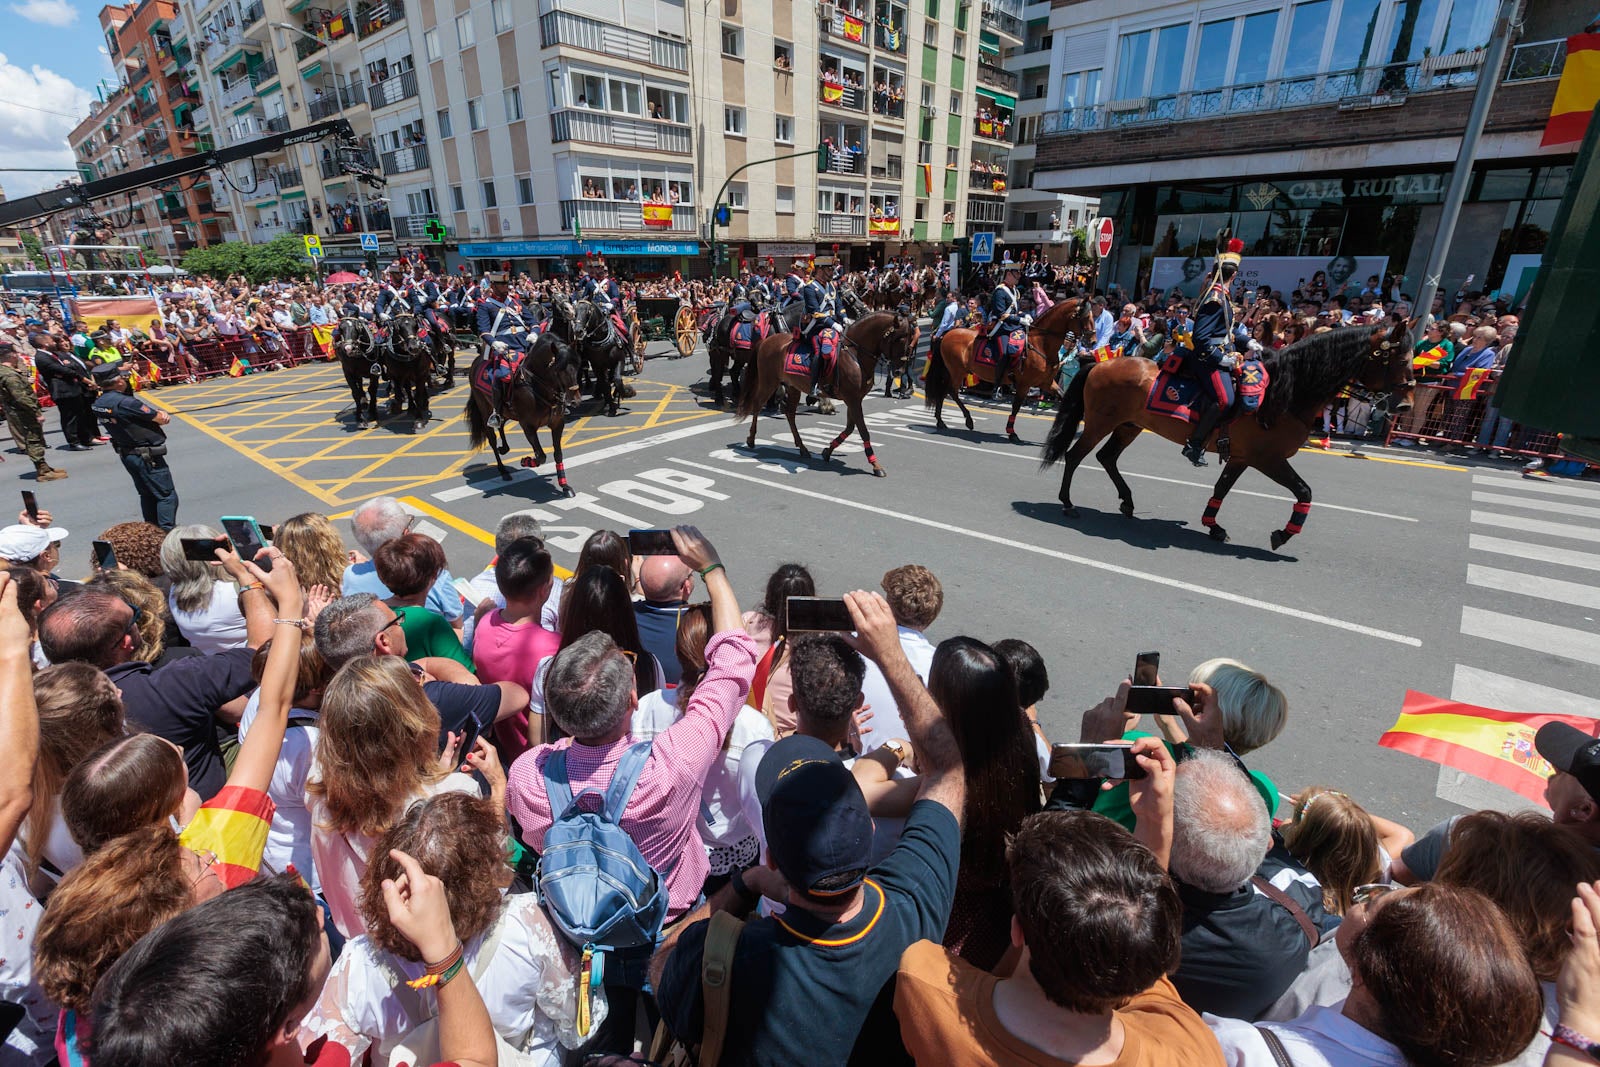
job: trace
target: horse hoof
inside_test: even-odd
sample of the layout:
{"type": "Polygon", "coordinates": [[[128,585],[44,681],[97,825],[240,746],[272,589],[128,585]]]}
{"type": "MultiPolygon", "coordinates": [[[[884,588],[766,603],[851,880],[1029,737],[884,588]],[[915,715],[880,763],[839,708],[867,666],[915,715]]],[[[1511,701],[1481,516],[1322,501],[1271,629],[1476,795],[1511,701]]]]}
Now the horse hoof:
{"type": "Polygon", "coordinates": [[[966,428],[970,431],[974,429],[974,419],[969,415],[965,417],[965,422],[966,428]]]}
{"type": "Polygon", "coordinates": [[[1228,535],[1225,529],[1216,525],[1209,527],[1209,534],[1212,540],[1221,543],[1225,543],[1229,541],[1228,535]]]}
{"type": "Polygon", "coordinates": [[[886,470],[879,466],[874,465],[872,468],[872,473],[874,477],[882,478],[887,476],[886,470]]]}
{"type": "Polygon", "coordinates": [[[1080,517],[1079,511],[1073,506],[1069,504],[1063,504],[1063,514],[1065,518],[1075,519],[1080,517]]]}
{"type": "Polygon", "coordinates": [[[826,463],[830,462],[833,452],[833,448],[827,448],[821,454],[821,458],[822,462],[826,463]]]}
{"type": "Polygon", "coordinates": [[[509,472],[501,471],[502,480],[508,482],[512,480],[512,476],[509,472]]]}
{"type": "Polygon", "coordinates": [[[1276,550],[1282,547],[1292,535],[1280,529],[1272,532],[1270,538],[1271,547],[1276,550]]]}
{"type": "Polygon", "coordinates": [[[1008,442],[1012,444],[1023,444],[1022,440],[1016,433],[1008,431],[1007,436],[1008,442]]]}
{"type": "Polygon", "coordinates": [[[1123,516],[1131,519],[1134,515],[1134,506],[1132,500],[1126,500],[1121,503],[1120,510],[1123,516]]]}
{"type": "Polygon", "coordinates": [[[946,424],[941,420],[936,420],[936,429],[943,430],[947,429],[946,424]]]}

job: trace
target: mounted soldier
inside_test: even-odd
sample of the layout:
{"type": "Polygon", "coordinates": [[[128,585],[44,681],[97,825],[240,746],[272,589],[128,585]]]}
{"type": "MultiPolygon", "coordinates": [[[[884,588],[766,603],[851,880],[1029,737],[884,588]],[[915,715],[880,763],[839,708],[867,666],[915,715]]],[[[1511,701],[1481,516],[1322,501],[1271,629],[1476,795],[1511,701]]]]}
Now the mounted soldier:
{"type": "Polygon", "coordinates": [[[823,367],[815,346],[816,337],[826,328],[842,329],[837,310],[837,296],[832,280],[834,266],[830,259],[815,262],[813,275],[800,289],[799,296],[803,309],[800,325],[795,331],[791,350],[804,356],[811,374],[810,393],[814,395],[819,387],[823,367]]]}
{"type": "Polygon", "coordinates": [[[477,331],[484,345],[484,352],[489,361],[489,373],[493,386],[491,393],[492,409],[491,420],[498,420],[504,407],[506,385],[538,334],[537,327],[526,320],[514,299],[510,296],[508,275],[502,272],[489,275],[490,295],[477,304],[477,331]]]}
{"type": "Polygon", "coordinates": [[[623,300],[621,291],[615,280],[609,277],[608,267],[604,260],[598,258],[589,263],[592,273],[583,286],[582,295],[608,316],[625,348],[631,348],[631,338],[627,325],[622,316],[623,300]]]}
{"type": "Polygon", "coordinates": [[[387,268],[374,304],[374,317],[380,322],[395,314],[412,310],[410,299],[407,294],[408,286],[403,262],[397,260],[387,268]]]}
{"type": "Polygon", "coordinates": [[[1227,239],[1226,230],[1220,240],[1210,279],[1197,304],[1191,338],[1191,350],[1182,354],[1190,361],[1189,375],[1199,381],[1202,387],[1191,410],[1198,408],[1190,437],[1181,452],[1195,467],[1206,467],[1205,446],[1210,435],[1232,406],[1235,395],[1232,378],[1237,359],[1231,354],[1234,330],[1233,311],[1229,287],[1241,264],[1243,242],[1237,238],[1227,239]]]}
{"type": "Polygon", "coordinates": [[[1021,313],[1016,288],[1019,272],[1017,264],[1007,261],[1002,268],[1002,281],[991,293],[984,319],[990,349],[995,359],[995,390],[997,394],[1010,368],[1011,357],[1005,350],[1004,336],[1027,328],[1029,317],[1021,313]]]}

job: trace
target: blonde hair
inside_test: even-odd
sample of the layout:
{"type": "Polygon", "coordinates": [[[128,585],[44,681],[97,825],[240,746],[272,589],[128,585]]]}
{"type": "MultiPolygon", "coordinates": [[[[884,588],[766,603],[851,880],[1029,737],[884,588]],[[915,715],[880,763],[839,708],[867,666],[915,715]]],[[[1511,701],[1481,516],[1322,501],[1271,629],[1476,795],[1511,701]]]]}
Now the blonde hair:
{"type": "Polygon", "coordinates": [[[1286,848],[1322,883],[1324,910],[1341,916],[1352,906],[1355,887],[1378,881],[1382,870],[1379,838],[1371,818],[1363,808],[1345,794],[1327,787],[1307,788],[1295,803],[1290,824],[1282,832],[1286,848]]]}
{"type": "Polygon", "coordinates": [[[1285,695],[1261,674],[1241,662],[1226,658],[1215,658],[1199,665],[1190,673],[1189,684],[1208,684],[1215,692],[1217,704],[1223,715],[1225,741],[1234,751],[1241,755],[1265,746],[1281,733],[1287,723],[1288,707],[1285,695]]]}
{"type": "Polygon", "coordinates": [[[320,583],[335,593],[339,592],[348,555],[342,539],[326,516],[319,513],[303,513],[283,521],[276,529],[273,543],[293,564],[304,588],[308,589],[320,583]]]}

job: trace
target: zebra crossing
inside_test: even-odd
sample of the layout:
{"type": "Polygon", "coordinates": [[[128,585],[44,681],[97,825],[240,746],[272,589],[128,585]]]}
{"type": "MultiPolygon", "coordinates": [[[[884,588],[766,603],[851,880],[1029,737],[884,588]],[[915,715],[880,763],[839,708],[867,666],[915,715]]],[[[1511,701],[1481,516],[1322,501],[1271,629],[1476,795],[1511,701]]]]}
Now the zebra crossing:
{"type": "MultiPolygon", "coordinates": [[[[1545,711],[1600,719],[1600,623],[1600,503],[1600,484],[1523,478],[1501,472],[1481,471],[1472,474],[1464,601],[1459,622],[1460,652],[1453,674],[1450,699],[1510,711],[1545,711]],[[1566,677],[1588,675],[1595,682],[1581,693],[1554,687],[1544,681],[1555,671],[1566,677]]],[[[1471,808],[1528,808],[1529,801],[1510,791],[1448,767],[1439,770],[1438,796],[1471,808]]]]}

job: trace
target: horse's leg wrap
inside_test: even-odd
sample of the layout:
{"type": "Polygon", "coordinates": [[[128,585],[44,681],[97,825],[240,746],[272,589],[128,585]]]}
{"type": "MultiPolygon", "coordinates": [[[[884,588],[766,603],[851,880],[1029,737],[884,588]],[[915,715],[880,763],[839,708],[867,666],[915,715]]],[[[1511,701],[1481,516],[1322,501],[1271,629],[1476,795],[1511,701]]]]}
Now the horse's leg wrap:
{"type": "Polygon", "coordinates": [[[1213,496],[1208,502],[1202,516],[1202,525],[1209,528],[1216,525],[1216,516],[1223,502],[1220,497],[1213,496]]]}

